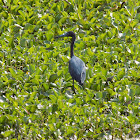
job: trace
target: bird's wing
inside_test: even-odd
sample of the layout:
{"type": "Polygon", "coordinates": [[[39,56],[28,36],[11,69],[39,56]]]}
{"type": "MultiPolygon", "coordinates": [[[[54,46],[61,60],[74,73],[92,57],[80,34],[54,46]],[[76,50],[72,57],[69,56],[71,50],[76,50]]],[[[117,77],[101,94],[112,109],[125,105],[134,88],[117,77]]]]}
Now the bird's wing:
{"type": "Polygon", "coordinates": [[[81,74],[81,84],[83,84],[85,80],[86,76],[86,69],[84,64],[83,67],[81,74]]]}
{"type": "Polygon", "coordinates": [[[86,71],[84,62],[79,58],[75,56],[74,57],[73,56],[69,62],[69,71],[73,79],[74,79],[80,83],[81,84],[83,84],[86,76],[86,71]]]}

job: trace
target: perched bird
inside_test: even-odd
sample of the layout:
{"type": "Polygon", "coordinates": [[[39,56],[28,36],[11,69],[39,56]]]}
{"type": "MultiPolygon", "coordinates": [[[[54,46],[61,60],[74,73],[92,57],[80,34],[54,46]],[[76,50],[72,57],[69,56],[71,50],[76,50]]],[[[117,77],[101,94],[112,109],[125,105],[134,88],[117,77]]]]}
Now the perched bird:
{"type": "Polygon", "coordinates": [[[71,76],[73,80],[73,88],[75,94],[74,81],[75,79],[78,83],[79,82],[80,85],[83,85],[86,77],[86,70],[85,63],[79,58],[74,55],[74,44],[76,37],[75,33],[71,31],[70,31],[66,33],[56,37],[54,38],[65,37],[72,37],[71,46],[70,45],[71,49],[70,53],[71,57],[71,58],[69,62],[69,71],[71,76]]]}

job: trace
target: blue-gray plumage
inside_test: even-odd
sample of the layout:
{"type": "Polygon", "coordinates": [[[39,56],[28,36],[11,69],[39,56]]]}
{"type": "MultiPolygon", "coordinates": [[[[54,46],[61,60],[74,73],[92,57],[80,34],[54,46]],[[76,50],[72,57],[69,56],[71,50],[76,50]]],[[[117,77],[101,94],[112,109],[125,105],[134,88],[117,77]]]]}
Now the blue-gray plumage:
{"type": "Polygon", "coordinates": [[[81,86],[84,82],[86,77],[86,70],[84,62],[79,58],[75,56],[72,56],[72,57],[69,62],[69,71],[73,79],[77,81],[77,83],[78,81],[81,86]]]}
{"type": "Polygon", "coordinates": [[[86,77],[86,70],[85,63],[79,58],[75,56],[74,55],[73,49],[74,45],[74,44],[76,37],[75,33],[71,31],[70,31],[65,34],[55,37],[55,38],[64,37],[70,37],[68,36],[72,37],[71,46],[71,58],[69,62],[69,70],[71,77],[72,75],[73,83],[73,89],[75,93],[74,85],[74,81],[75,79],[78,83],[79,82],[80,85],[83,85],[86,77]]]}

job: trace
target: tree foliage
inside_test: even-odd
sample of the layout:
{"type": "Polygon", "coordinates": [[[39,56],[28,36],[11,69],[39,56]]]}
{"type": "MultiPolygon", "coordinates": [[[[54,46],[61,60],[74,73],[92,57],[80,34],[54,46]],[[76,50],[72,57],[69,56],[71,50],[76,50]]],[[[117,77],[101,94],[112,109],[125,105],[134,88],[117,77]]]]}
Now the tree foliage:
{"type": "Polygon", "coordinates": [[[38,1],[28,0],[27,1],[21,0],[1,0],[0,5],[0,86],[0,138],[5,139],[80,139],[112,139],[117,138],[122,139],[139,137],[139,106],[140,84],[140,7],[140,1],[136,0],[127,0],[123,2],[119,2],[114,0],[68,0],[42,0],[38,1]],[[71,78],[68,72],[68,63],[70,56],[70,38],[55,40],[53,37],[71,30],[75,32],[77,37],[74,49],[75,55],[81,58],[86,63],[87,71],[85,84],[83,89],[75,82],[77,94],[73,95],[71,78]]]}

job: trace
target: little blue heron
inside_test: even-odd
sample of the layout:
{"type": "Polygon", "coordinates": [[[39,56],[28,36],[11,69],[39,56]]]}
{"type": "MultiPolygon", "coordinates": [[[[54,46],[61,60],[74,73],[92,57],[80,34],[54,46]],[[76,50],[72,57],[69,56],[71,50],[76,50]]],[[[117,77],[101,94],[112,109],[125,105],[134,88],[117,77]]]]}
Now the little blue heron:
{"type": "Polygon", "coordinates": [[[71,76],[73,80],[73,89],[75,94],[74,81],[75,79],[78,83],[79,82],[80,85],[83,85],[86,77],[86,70],[85,63],[79,58],[75,56],[74,57],[74,53],[73,48],[74,48],[74,44],[76,37],[75,33],[71,31],[70,31],[66,33],[56,37],[54,38],[65,37],[72,37],[71,46],[71,58],[69,62],[69,71],[71,76]]]}

